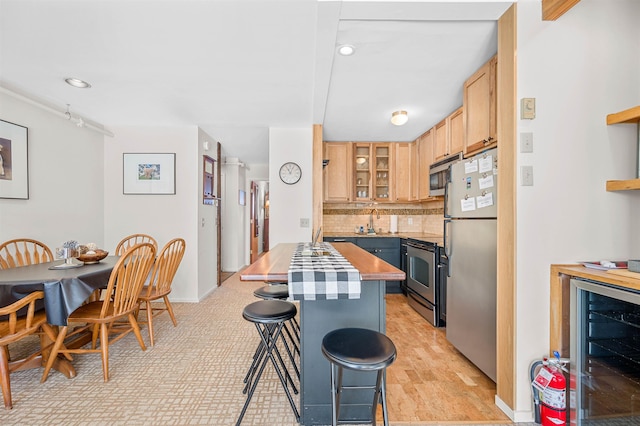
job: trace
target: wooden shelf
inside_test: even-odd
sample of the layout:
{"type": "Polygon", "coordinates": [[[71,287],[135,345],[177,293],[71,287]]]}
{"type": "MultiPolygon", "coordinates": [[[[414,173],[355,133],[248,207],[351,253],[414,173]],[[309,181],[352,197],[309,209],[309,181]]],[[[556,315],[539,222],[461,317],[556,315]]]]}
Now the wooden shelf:
{"type": "Polygon", "coordinates": [[[606,182],[606,191],[613,191],[636,190],[640,190],[640,177],[635,179],[623,180],[610,180],[606,182]]]}
{"type": "Polygon", "coordinates": [[[637,106],[620,112],[607,115],[607,125],[627,123],[640,123],[640,106],[637,106]]]}

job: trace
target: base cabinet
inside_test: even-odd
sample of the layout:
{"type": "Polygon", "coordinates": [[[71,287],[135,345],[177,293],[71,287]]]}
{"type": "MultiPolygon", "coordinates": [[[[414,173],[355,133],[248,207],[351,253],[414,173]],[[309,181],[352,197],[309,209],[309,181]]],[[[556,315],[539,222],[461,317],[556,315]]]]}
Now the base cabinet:
{"type": "MultiPolygon", "coordinates": [[[[402,267],[401,260],[401,246],[399,237],[325,237],[323,241],[330,242],[349,242],[353,243],[377,257],[399,269],[402,267]]],[[[402,281],[386,281],[386,293],[402,293],[402,281]]]]}

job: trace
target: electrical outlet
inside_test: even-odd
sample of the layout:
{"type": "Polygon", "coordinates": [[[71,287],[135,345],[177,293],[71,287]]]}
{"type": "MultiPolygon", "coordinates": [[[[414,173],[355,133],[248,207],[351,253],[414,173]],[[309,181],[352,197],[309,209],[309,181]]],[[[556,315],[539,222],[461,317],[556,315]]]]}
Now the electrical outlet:
{"type": "Polygon", "coordinates": [[[300,227],[304,228],[308,228],[310,226],[310,222],[309,218],[301,218],[300,221],[300,227]]]}
{"type": "Polygon", "coordinates": [[[410,217],[406,220],[408,220],[408,225],[413,225],[413,218],[410,217]]]}

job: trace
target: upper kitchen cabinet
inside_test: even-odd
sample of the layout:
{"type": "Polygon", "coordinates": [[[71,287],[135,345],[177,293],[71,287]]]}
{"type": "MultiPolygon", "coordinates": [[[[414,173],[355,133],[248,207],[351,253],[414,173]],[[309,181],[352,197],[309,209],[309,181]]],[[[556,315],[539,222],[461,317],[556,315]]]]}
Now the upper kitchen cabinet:
{"type": "Polygon", "coordinates": [[[335,142],[324,142],[324,160],[329,160],[323,171],[323,193],[325,202],[348,202],[352,200],[352,156],[352,150],[353,148],[351,143],[335,142]]]}
{"type": "Polygon", "coordinates": [[[417,141],[418,145],[418,172],[419,176],[418,187],[418,200],[424,200],[429,199],[429,168],[433,161],[434,152],[433,141],[433,130],[429,130],[419,137],[417,141]]]}
{"type": "Polygon", "coordinates": [[[463,118],[465,134],[465,156],[470,156],[480,151],[497,145],[497,117],[496,82],[497,56],[494,56],[466,81],[463,87],[463,118]]]}
{"type": "Polygon", "coordinates": [[[606,182],[606,191],[640,190],[640,106],[637,106],[620,112],[607,115],[607,125],[620,124],[636,124],[638,127],[638,138],[636,142],[637,146],[636,156],[638,157],[636,162],[637,166],[636,175],[636,179],[618,180],[610,180],[606,182]]]}
{"type": "Polygon", "coordinates": [[[464,150],[463,107],[460,107],[443,120],[434,126],[433,130],[434,134],[434,152],[435,162],[454,154],[458,154],[464,150]]]}
{"type": "Polygon", "coordinates": [[[354,201],[383,201],[388,202],[393,200],[391,192],[394,169],[393,165],[394,157],[390,144],[386,143],[354,143],[353,165],[354,175],[353,181],[355,182],[354,201]]]}
{"type": "Polygon", "coordinates": [[[418,173],[417,168],[418,158],[416,141],[409,143],[397,143],[391,144],[392,148],[395,152],[395,167],[394,180],[394,201],[401,202],[416,201],[418,198],[418,173]]]}

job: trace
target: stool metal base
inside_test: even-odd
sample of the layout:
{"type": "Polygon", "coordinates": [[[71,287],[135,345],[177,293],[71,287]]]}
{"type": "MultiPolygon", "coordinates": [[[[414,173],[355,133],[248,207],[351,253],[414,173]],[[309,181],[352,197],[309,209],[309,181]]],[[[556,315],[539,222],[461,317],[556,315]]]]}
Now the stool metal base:
{"type": "MultiPolygon", "coordinates": [[[[371,406],[372,425],[376,426],[376,411],[379,400],[382,408],[384,425],[389,425],[386,401],[386,368],[396,359],[396,348],[388,337],[373,330],[354,328],[345,328],[329,332],[322,341],[322,351],[325,357],[330,361],[331,375],[332,421],[333,426],[343,422],[339,420],[340,416],[340,398],[343,390],[358,390],[369,389],[374,391],[373,400],[371,406]],[[375,385],[365,386],[343,386],[343,369],[359,371],[377,371],[375,385]]],[[[348,419],[343,423],[351,423],[348,419]]]]}
{"type": "Polygon", "coordinates": [[[277,374],[294,413],[296,419],[299,423],[300,415],[292,396],[289,387],[290,385],[295,395],[299,392],[295,386],[277,346],[279,340],[283,343],[299,379],[299,372],[294,360],[293,354],[289,348],[282,333],[285,322],[290,320],[296,313],[295,307],[292,303],[276,300],[264,300],[248,305],[243,312],[243,317],[248,321],[253,322],[260,336],[261,342],[255,352],[252,364],[245,378],[246,384],[242,393],[247,393],[247,398],[235,426],[240,426],[253,395],[269,360],[277,374]]]}

